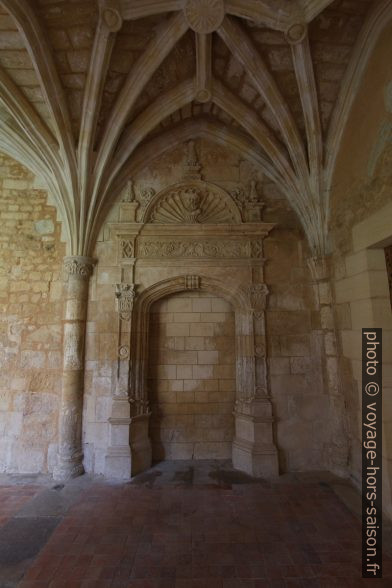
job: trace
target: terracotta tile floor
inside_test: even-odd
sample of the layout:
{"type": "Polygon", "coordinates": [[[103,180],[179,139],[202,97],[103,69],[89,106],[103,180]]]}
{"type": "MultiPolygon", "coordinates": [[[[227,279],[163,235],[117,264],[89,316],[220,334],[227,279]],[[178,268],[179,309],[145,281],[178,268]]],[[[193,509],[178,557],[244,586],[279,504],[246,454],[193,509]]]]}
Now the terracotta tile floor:
{"type": "Polygon", "coordinates": [[[4,524],[8,519],[18,512],[21,507],[35,496],[39,492],[41,488],[40,486],[24,485],[23,487],[19,487],[15,492],[15,486],[0,486],[0,526],[4,524]]]}
{"type": "MultiPolygon", "coordinates": [[[[374,580],[361,580],[360,522],[339,499],[327,482],[292,478],[284,478],[273,484],[254,480],[211,462],[202,465],[179,462],[165,462],[128,483],[114,484],[92,480],[80,486],[79,496],[66,513],[19,583],[20,588],[72,588],[76,587],[183,588],[345,587],[370,586],[374,580]]],[[[377,580],[379,585],[392,586],[392,568],[390,559],[384,556],[384,580],[377,580]]],[[[26,488],[14,487],[15,496],[26,496],[26,488]]]]}

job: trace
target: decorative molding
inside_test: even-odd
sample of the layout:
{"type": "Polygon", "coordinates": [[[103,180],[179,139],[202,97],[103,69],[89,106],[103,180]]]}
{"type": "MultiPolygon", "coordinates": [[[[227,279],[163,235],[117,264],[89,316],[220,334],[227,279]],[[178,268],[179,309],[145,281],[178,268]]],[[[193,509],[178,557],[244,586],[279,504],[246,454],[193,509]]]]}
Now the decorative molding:
{"type": "Polygon", "coordinates": [[[133,308],[134,301],[136,296],[135,285],[131,284],[120,283],[115,285],[116,309],[120,316],[120,320],[129,321],[131,317],[133,308]]]}
{"type": "Polygon", "coordinates": [[[186,20],[189,26],[195,33],[206,34],[216,31],[221,25],[225,15],[225,9],[223,0],[187,0],[184,10],[186,20]]]}
{"type": "Polygon", "coordinates": [[[184,277],[185,285],[185,289],[188,290],[195,290],[200,289],[200,283],[201,281],[200,276],[194,275],[189,275],[184,277]]]}
{"type": "Polygon", "coordinates": [[[88,280],[92,274],[95,262],[96,261],[88,257],[80,256],[69,256],[64,258],[64,272],[68,275],[76,276],[88,280]]]}

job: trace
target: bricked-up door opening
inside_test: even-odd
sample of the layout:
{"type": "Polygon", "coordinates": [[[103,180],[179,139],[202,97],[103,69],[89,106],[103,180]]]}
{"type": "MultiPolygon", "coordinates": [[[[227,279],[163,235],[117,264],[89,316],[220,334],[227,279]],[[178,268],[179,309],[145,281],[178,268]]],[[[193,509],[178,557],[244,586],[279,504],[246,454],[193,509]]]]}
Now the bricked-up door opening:
{"type": "Polygon", "coordinates": [[[235,318],[231,305],[224,300],[206,292],[187,291],[164,298],[154,303],[150,312],[150,322],[148,384],[151,410],[150,433],[153,460],[174,459],[231,459],[234,430],[233,410],[235,399],[235,318]]]}

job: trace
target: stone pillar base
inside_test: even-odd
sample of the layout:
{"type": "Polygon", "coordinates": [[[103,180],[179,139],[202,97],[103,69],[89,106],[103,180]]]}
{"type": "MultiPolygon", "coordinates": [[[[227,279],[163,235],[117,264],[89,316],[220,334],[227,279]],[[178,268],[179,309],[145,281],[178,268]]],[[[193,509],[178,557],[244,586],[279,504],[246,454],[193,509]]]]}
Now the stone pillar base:
{"type": "Polygon", "coordinates": [[[131,477],[131,454],[129,445],[122,447],[109,447],[108,451],[105,457],[105,477],[114,479],[125,480],[129,480],[131,477]]]}
{"type": "Polygon", "coordinates": [[[129,442],[129,429],[131,421],[130,416],[130,407],[128,397],[114,397],[112,407],[112,416],[108,419],[109,425],[109,430],[110,442],[105,459],[105,477],[128,481],[131,477],[131,452],[129,442]]]}
{"type": "Polygon", "coordinates": [[[271,445],[262,446],[253,444],[240,439],[233,440],[232,457],[233,467],[254,477],[259,477],[267,479],[272,479],[279,476],[278,456],[276,448],[271,445]]]}
{"type": "Polygon", "coordinates": [[[68,480],[79,476],[84,474],[84,467],[82,461],[82,457],[75,461],[63,459],[60,457],[58,457],[58,463],[55,467],[53,471],[53,479],[57,481],[61,481],[63,482],[68,480]]]}
{"type": "Polygon", "coordinates": [[[132,476],[142,472],[151,467],[152,463],[152,451],[151,442],[149,436],[149,418],[151,413],[140,415],[131,418],[130,433],[130,439],[132,462],[132,476]]]}
{"type": "Polygon", "coordinates": [[[272,412],[272,406],[268,398],[261,398],[248,401],[237,401],[234,413],[235,419],[235,437],[233,442],[232,457],[233,465],[235,468],[255,477],[261,477],[270,479],[279,476],[278,453],[273,441],[273,434],[272,425],[273,421],[272,412]]]}

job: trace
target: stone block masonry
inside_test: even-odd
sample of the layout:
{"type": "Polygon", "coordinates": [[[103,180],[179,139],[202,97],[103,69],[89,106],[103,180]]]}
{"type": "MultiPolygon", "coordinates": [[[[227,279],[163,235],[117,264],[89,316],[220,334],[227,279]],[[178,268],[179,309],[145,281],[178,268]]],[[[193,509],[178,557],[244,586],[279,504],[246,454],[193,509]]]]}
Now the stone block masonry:
{"type": "Polygon", "coordinates": [[[156,302],[151,311],[150,326],[149,387],[152,413],[150,427],[154,460],[169,459],[230,459],[234,432],[234,421],[232,413],[235,399],[235,355],[234,314],[230,305],[225,301],[207,293],[185,292],[156,302]]]}
{"type": "Polygon", "coordinates": [[[62,341],[61,328],[62,306],[62,286],[61,263],[66,250],[60,236],[61,226],[56,220],[56,208],[47,205],[47,192],[35,188],[35,178],[27,169],[4,155],[0,155],[0,399],[0,471],[14,473],[52,472],[57,448],[57,425],[62,363],[62,341]]]}

